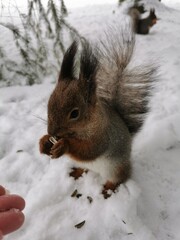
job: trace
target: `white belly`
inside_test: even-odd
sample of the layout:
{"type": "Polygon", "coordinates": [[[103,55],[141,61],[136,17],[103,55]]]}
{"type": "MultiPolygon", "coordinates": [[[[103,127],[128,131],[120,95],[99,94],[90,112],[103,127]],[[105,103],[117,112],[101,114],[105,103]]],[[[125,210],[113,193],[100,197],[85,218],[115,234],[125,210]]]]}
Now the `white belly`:
{"type": "Polygon", "coordinates": [[[86,162],[86,161],[77,163],[79,167],[91,170],[95,172],[100,174],[102,178],[106,181],[108,180],[114,182],[118,181],[117,174],[118,174],[118,170],[120,165],[120,161],[112,160],[104,155],[100,157],[99,157],[95,160],[86,162]]]}

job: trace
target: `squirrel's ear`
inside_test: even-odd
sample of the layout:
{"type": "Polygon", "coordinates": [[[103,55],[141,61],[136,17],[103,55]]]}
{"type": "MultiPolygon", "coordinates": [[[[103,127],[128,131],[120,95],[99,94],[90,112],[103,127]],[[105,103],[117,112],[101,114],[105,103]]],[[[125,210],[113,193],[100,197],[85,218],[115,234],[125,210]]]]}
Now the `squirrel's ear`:
{"type": "Polygon", "coordinates": [[[80,70],[79,81],[80,79],[79,85],[80,83],[82,88],[83,86],[83,93],[85,93],[85,101],[87,101],[89,103],[93,103],[94,100],[95,102],[96,94],[96,76],[98,69],[99,66],[97,56],[94,54],[90,45],[88,42],[84,42],[86,43],[83,43],[83,46],[81,54],[80,63],[80,70]]]}
{"type": "Polygon", "coordinates": [[[150,13],[153,14],[155,13],[155,9],[153,7],[151,10],[150,8],[150,13]]]}
{"type": "Polygon", "coordinates": [[[65,53],[62,63],[61,68],[59,79],[59,81],[72,81],[70,80],[74,79],[74,68],[75,56],[77,52],[78,45],[76,41],[75,40],[67,50],[65,53]]]}

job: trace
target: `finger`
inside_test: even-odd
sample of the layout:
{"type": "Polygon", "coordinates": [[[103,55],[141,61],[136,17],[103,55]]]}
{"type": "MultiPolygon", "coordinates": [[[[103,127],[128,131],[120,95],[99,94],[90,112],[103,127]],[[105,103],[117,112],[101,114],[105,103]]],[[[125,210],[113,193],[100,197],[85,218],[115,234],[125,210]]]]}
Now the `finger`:
{"type": "Polygon", "coordinates": [[[0,229],[0,240],[4,239],[3,238],[2,231],[0,229]]]}
{"type": "Polygon", "coordinates": [[[17,208],[15,209],[23,210],[25,206],[25,200],[21,197],[17,195],[4,195],[0,196],[0,211],[8,210],[12,208],[17,208]]]}
{"type": "Polygon", "coordinates": [[[4,235],[10,233],[20,228],[24,222],[24,218],[25,220],[24,214],[20,211],[16,209],[11,209],[11,210],[4,212],[0,212],[0,228],[3,236],[4,235]]]}
{"type": "Polygon", "coordinates": [[[0,185],[0,196],[5,194],[6,191],[4,187],[0,185]]]}

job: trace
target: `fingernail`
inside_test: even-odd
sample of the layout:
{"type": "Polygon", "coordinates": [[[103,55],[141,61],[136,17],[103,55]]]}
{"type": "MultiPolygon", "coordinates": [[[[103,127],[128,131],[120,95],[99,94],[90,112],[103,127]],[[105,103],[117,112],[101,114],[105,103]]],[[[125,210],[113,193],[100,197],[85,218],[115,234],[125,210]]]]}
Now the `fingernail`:
{"type": "Polygon", "coordinates": [[[17,213],[21,211],[20,210],[15,208],[13,208],[8,211],[13,212],[17,213]]]}

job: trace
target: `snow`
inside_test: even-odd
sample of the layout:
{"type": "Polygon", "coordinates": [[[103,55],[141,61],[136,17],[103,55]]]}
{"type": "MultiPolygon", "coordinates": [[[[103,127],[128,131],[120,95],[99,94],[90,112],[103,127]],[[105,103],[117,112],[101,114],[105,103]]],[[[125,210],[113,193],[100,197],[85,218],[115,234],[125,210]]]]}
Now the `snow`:
{"type": "MultiPolygon", "coordinates": [[[[161,19],[151,30],[149,36],[136,35],[136,48],[134,60],[137,63],[152,62],[159,65],[159,75],[151,101],[151,110],[142,130],[134,139],[132,155],[133,171],[133,177],[126,183],[120,185],[116,194],[105,200],[101,194],[103,181],[98,174],[90,171],[81,178],[76,181],[69,176],[70,169],[73,165],[73,161],[65,156],[57,160],[52,160],[48,157],[40,154],[38,148],[39,138],[46,133],[46,122],[39,118],[46,119],[48,98],[54,86],[53,79],[47,79],[42,85],[26,86],[5,87],[0,89],[0,183],[12,192],[23,196],[26,201],[26,207],[24,211],[26,218],[25,223],[21,229],[5,238],[12,239],[25,240],[29,239],[38,240],[60,239],[73,240],[79,239],[94,240],[120,240],[168,240],[180,240],[180,190],[179,186],[180,180],[179,170],[180,166],[180,78],[180,6],[177,0],[165,0],[160,3],[148,0],[149,7],[155,6],[157,14],[161,19]],[[79,198],[70,196],[76,190],[83,195],[79,198]],[[85,225],[78,229],[75,225],[85,220],[85,225]],[[88,195],[93,199],[91,204],[88,199],[88,195]]],[[[96,41],[103,33],[107,26],[111,26],[120,21],[128,21],[123,9],[118,9],[116,4],[106,5],[98,0],[98,5],[71,9],[68,20],[83,35],[92,41],[96,41]]],[[[9,35],[1,36],[0,39],[10,41],[9,35]]],[[[86,1],[88,5],[92,2],[86,1]]]]}

